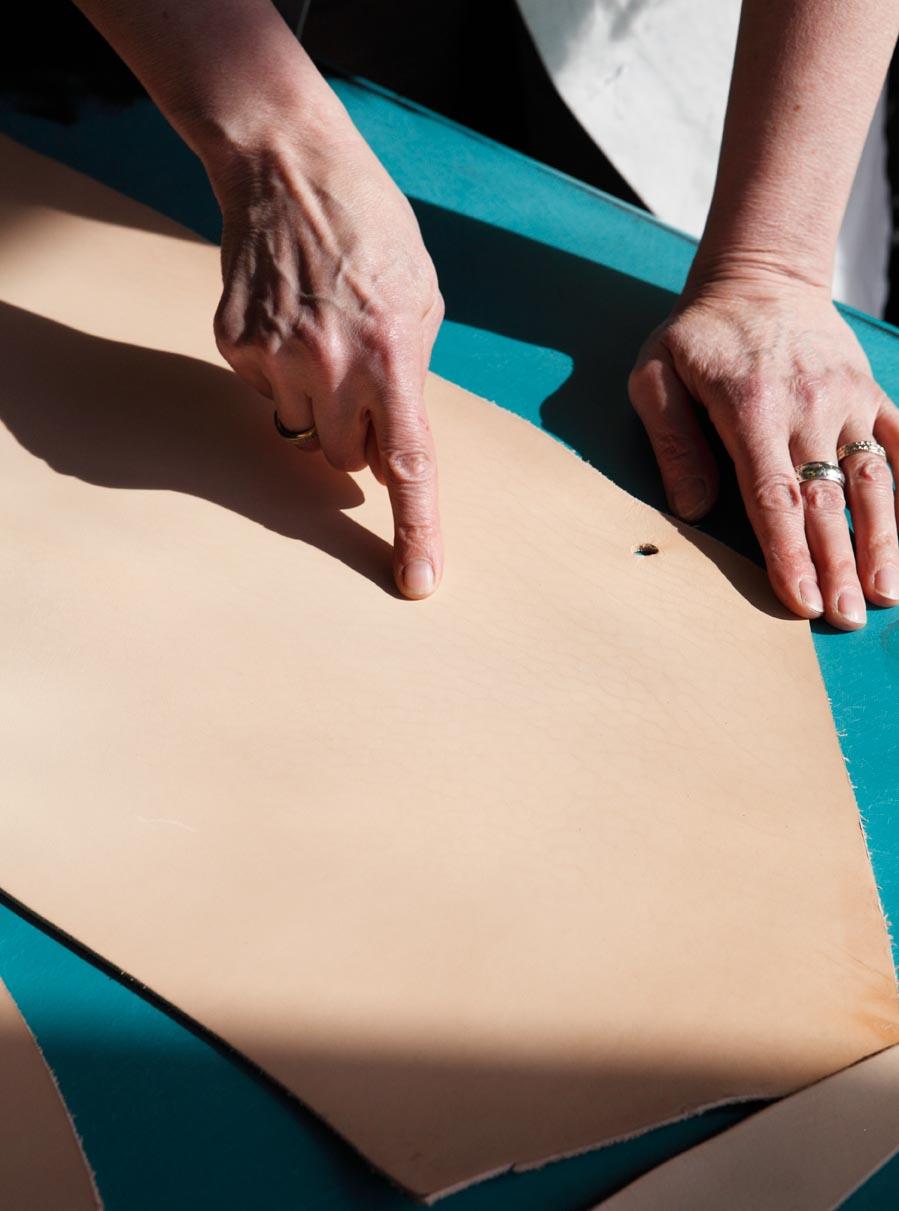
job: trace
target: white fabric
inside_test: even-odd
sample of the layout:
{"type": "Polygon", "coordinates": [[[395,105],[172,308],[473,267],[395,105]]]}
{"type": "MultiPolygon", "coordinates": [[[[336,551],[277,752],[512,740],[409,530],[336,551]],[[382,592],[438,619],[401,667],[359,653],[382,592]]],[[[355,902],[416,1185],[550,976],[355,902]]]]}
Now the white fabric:
{"type": "MultiPolygon", "coordinates": [[[[573,114],[649,208],[664,221],[697,237],[702,231],[713,188],[739,17],[740,0],[540,0],[517,0],[547,70],[573,114]]],[[[885,105],[882,97],[862,158],[840,237],[834,282],[834,297],[879,316],[886,302],[891,230],[889,189],[886,174],[885,105]]]]}
{"type": "Polygon", "coordinates": [[[887,170],[886,114],[886,92],[884,88],[878,103],[849,199],[838,242],[835,263],[833,291],[835,297],[875,316],[883,316],[889,290],[889,263],[892,239],[891,194],[887,170]]]}

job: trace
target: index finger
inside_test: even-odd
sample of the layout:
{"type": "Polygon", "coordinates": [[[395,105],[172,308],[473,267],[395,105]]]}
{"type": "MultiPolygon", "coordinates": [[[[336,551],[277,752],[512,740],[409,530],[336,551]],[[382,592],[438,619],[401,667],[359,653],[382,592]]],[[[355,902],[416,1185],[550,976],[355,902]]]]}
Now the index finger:
{"type": "Polygon", "coordinates": [[[403,391],[388,394],[372,414],[372,425],[377,443],[381,469],[388,491],[394,516],[394,574],[399,591],[408,598],[417,599],[429,596],[439,584],[443,569],[443,551],[439,512],[436,448],[420,394],[403,391]]]}

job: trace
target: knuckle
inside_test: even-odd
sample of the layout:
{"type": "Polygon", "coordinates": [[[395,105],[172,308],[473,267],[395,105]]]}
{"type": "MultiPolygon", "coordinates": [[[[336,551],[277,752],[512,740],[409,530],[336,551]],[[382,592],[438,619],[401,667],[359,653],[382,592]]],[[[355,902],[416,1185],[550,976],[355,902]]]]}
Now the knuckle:
{"type": "Polygon", "coordinates": [[[423,320],[413,325],[406,316],[382,315],[363,336],[363,347],[365,356],[373,368],[376,377],[389,383],[403,378],[403,371],[419,361],[423,320]]]}
{"type": "Polygon", "coordinates": [[[389,449],[381,454],[385,472],[398,485],[417,485],[429,482],[434,476],[434,459],[432,453],[422,445],[414,445],[408,447],[389,449]]]}
{"type": "Polygon", "coordinates": [[[783,424],[782,395],[767,377],[753,375],[740,377],[715,379],[709,402],[709,412],[716,426],[725,425],[745,444],[755,444],[761,440],[769,441],[780,436],[783,424]]]}
{"type": "Polygon", "coordinates": [[[867,534],[864,541],[864,550],[870,561],[876,564],[886,560],[895,558],[897,550],[897,535],[895,529],[878,528],[867,534]]]}
{"type": "Polygon", "coordinates": [[[236,368],[236,364],[240,356],[239,348],[232,342],[222,337],[216,331],[215,336],[215,344],[221,356],[232,368],[236,368]]]}
{"type": "Polygon", "coordinates": [[[343,367],[346,341],[337,325],[326,323],[307,309],[293,310],[265,297],[248,299],[243,306],[234,300],[223,300],[216,313],[213,326],[217,347],[228,361],[255,356],[270,360],[283,352],[301,356],[302,363],[332,377],[339,377],[343,367]]]}
{"type": "Polygon", "coordinates": [[[404,327],[392,319],[385,317],[371,332],[368,339],[369,348],[379,362],[389,366],[396,362],[402,355],[408,343],[408,335],[404,327]]]}
{"type": "Polygon", "coordinates": [[[738,379],[728,386],[727,391],[740,413],[754,420],[769,416],[776,407],[779,394],[776,384],[767,377],[758,375],[749,375],[738,379]]]}
{"type": "Polygon", "coordinates": [[[317,322],[304,313],[292,324],[291,340],[301,347],[304,353],[313,364],[322,368],[336,367],[343,361],[344,343],[342,335],[336,327],[317,322]]]}
{"type": "Polygon", "coordinates": [[[335,469],[344,472],[355,472],[361,470],[366,465],[366,460],[363,454],[348,450],[337,450],[324,448],[326,461],[335,469]]]}
{"type": "Polygon", "coordinates": [[[876,454],[861,454],[855,456],[850,467],[850,478],[864,485],[869,485],[879,489],[892,489],[892,475],[887,462],[876,454]]]}
{"type": "Polygon", "coordinates": [[[663,384],[663,373],[658,361],[652,360],[636,364],[630,372],[627,383],[628,392],[633,405],[638,406],[661,395],[663,384]]]}
{"type": "Polygon", "coordinates": [[[762,514],[789,515],[797,514],[801,509],[802,503],[798,482],[793,477],[782,473],[776,473],[760,476],[754,483],[752,489],[752,502],[762,514]]]}
{"type": "Polygon", "coordinates": [[[627,383],[629,390],[639,389],[647,379],[648,375],[649,363],[645,362],[639,362],[632,367],[629,373],[627,383]]]}
{"type": "Polygon", "coordinates": [[[275,333],[271,326],[261,320],[257,311],[247,313],[228,306],[218,310],[214,320],[214,333],[219,350],[226,358],[234,358],[249,352],[269,352],[275,333]]]}
{"type": "Polygon", "coordinates": [[[404,328],[406,318],[393,302],[378,298],[367,300],[365,310],[358,318],[358,337],[363,344],[373,349],[391,348],[398,343],[404,328]]]}
{"type": "Polygon", "coordinates": [[[661,433],[654,434],[653,442],[659,462],[667,466],[675,466],[691,460],[695,457],[695,445],[688,435],[675,431],[668,430],[661,433]]]}
{"type": "Polygon", "coordinates": [[[795,578],[805,575],[815,576],[815,568],[805,547],[793,542],[778,542],[770,545],[765,553],[766,565],[770,574],[782,582],[792,582],[795,578]]]}
{"type": "Polygon", "coordinates": [[[874,401],[875,413],[875,418],[893,427],[899,418],[899,407],[876,383],[876,393],[874,401]]]}
{"type": "Polygon", "coordinates": [[[858,573],[855,561],[852,557],[840,554],[825,553],[818,558],[819,569],[824,572],[834,582],[839,582],[845,586],[858,585],[858,573]]]}
{"type": "Polygon", "coordinates": [[[813,513],[829,515],[842,515],[845,508],[845,500],[842,488],[836,483],[824,480],[810,481],[805,485],[804,494],[806,508],[813,513]]]}
{"type": "Polygon", "coordinates": [[[273,329],[257,332],[252,345],[266,358],[274,358],[281,350],[285,342],[283,334],[273,329]]]}
{"type": "Polygon", "coordinates": [[[254,382],[261,369],[257,360],[250,349],[242,345],[237,345],[216,339],[216,344],[220,354],[233,371],[250,382],[254,382]]]}
{"type": "Polygon", "coordinates": [[[446,314],[446,306],[444,298],[440,291],[435,289],[435,292],[423,315],[423,323],[425,327],[432,331],[438,330],[444,321],[446,314]]]}
{"type": "Polygon", "coordinates": [[[290,318],[283,315],[278,308],[266,299],[255,299],[252,303],[246,319],[244,340],[268,356],[274,356],[292,337],[294,325],[290,318]]]}
{"type": "Polygon", "coordinates": [[[402,520],[395,527],[395,540],[397,544],[402,546],[405,551],[414,550],[426,551],[430,550],[437,535],[437,526],[431,523],[425,522],[408,523],[402,520]]]}
{"type": "Polygon", "coordinates": [[[793,396],[808,410],[816,410],[826,405],[830,396],[829,386],[825,378],[815,374],[804,373],[795,375],[791,384],[793,396]]]}
{"type": "Polygon", "coordinates": [[[223,303],[218,307],[213,320],[213,332],[218,350],[229,361],[238,354],[244,332],[244,327],[242,319],[236,315],[232,309],[223,303]]]}

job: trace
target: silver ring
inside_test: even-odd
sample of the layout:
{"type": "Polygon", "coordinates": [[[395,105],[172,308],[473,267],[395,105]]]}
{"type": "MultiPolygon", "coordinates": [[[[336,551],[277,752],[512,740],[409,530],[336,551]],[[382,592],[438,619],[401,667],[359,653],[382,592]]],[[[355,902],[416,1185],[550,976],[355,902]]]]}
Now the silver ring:
{"type": "Polygon", "coordinates": [[[315,424],[304,430],[292,430],[283,424],[278,414],[277,410],[274,411],[274,423],[277,431],[280,436],[294,444],[301,447],[317,437],[317,429],[315,424]]]}
{"type": "Polygon", "coordinates": [[[841,487],[845,485],[845,476],[837,464],[821,460],[804,462],[794,467],[798,483],[817,480],[826,480],[838,483],[841,487]]]}
{"type": "Polygon", "coordinates": [[[856,453],[872,453],[887,461],[887,454],[885,448],[874,439],[867,439],[847,443],[839,447],[837,451],[837,458],[840,462],[849,456],[856,453]]]}

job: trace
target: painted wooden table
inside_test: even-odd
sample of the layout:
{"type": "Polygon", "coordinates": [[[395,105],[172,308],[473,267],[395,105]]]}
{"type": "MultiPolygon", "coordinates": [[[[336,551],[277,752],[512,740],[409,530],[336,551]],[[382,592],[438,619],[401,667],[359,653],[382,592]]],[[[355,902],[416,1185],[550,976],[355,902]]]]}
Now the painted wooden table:
{"type": "MultiPolygon", "coordinates": [[[[441,278],[448,314],[432,360],[435,371],[541,425],[630,491],[657,507],[665,504],[647,443],[626,402],[625,378],[639,343],[666,312],[691,260],[695,243],[644,214],[361,81],[335,80],[337,89],[357,124],[414,205],[441,278]]],[[[0,970],[54,1069],[81,1134],[109,1211],[201,1211],[369,1208],[373,1211],[407,1211],[416,1204],[372,1173],[346,1145],[252,1071],[8,905],[0,903],[0,970]]],[[[847,636],[816,625],[815,642],[888,918],[899,921],[899,611],[872,611],[866,630],[847,636]]],[[[0,102],[3,129],[13,137],[155,207],[212,240],[219,235],[218,209],[198,163],[146,101],[121,109],[88,108],[69,127],[22,115],[0,102]]],[[[445,1200],[446,1211],[581,1211],[669,1156],[734,1123],[752,1106],[708,1113],[621,1144],[524,1174],[502,1176],[445,1200]]],[[[899,400],[899,333],[878,322],[849,314],[884,388],[899,400]]],[[[704,528],[757,558],[732,477],[725,479],[721,502],[704,528]]],[[[853,1211],[899,1206],[899,1162],[893,1162],[849,1201],[853,1211]]]]}

